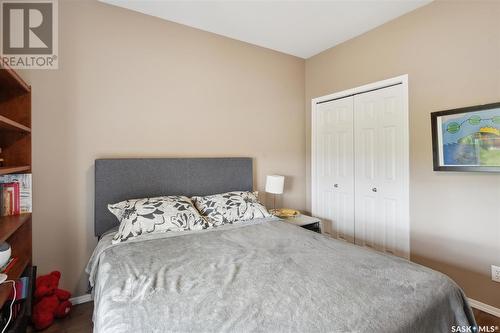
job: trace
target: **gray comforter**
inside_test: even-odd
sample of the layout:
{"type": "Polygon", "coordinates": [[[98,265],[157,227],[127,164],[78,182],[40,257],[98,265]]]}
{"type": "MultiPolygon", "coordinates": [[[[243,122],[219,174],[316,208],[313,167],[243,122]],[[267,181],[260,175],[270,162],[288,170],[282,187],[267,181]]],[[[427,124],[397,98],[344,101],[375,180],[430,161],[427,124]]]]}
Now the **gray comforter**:
{"type": "Polygon", "coordinates": [[[263,219],[197,232],[171,233],[155,235],[112,245],[109,233],[101,239],[87,267],[94,295],[94,333],[149,332],[388,332],[450,332],[452,325],[468,326],[475,323],[462,290],[445,275],[399,258],[382,254],[337,240],[277,220],[263,219]]]}

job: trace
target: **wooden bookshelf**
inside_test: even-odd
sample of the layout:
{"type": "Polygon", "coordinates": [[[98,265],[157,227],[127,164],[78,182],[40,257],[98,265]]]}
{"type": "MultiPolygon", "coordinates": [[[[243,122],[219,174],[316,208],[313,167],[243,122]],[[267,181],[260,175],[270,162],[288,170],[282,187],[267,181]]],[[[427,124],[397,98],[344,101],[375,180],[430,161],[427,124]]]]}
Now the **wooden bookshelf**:
{"type": "MultiPolygon", "coordinates": [[[[31,87],[12,69],[0,64],[0,159],[3,163],[0,167],[0,175],[31,172],[31,87]]],[[[26,272],[33,272],[32,265],[32,215],[30,213],[13,216],[0,217],[0,242],[7,242],[11,247],[12,254],[17,260],[7,274],[9,280],[15,280],[23,276],[31,276],[26,272]]],[[[12,284],[0,284],[0,308],[5,305],[12,289],[12,284]]],[[[25,315],[18,317],[11,327],[18,327],[19,321],[28,322],[31,311],[31,301],[26,302],[28,309],[24,309],[25,315]]]]}

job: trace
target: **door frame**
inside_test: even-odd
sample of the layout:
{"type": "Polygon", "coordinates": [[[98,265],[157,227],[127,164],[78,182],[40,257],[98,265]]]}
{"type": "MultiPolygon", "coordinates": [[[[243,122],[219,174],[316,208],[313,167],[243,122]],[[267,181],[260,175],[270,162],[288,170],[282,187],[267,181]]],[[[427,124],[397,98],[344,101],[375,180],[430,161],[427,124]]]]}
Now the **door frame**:
{"type": "Polygon", "coordinates": [[[409,109],[408,86],[408,74],[404,74],[399,76],[367,84],[353,88],[318,97],[311,99],[311,209],[313,214],[317,211],[316,204],[316,167],[315,163],[316,155],[315,151],[316,145],[316,107],[318,103],[329,101],[384,88],[399,84],[402,84],[402,99],[403,117],[405,126],[408,130],[403,132],[407,133],[403,138],[403,179],[405,202],[405,210],[401,227],[405,238],[402,242],[403,246],[401,250],[405,258],[410,259],[410,211],[409,190],[410,186],[409,179],[409,109]]]}

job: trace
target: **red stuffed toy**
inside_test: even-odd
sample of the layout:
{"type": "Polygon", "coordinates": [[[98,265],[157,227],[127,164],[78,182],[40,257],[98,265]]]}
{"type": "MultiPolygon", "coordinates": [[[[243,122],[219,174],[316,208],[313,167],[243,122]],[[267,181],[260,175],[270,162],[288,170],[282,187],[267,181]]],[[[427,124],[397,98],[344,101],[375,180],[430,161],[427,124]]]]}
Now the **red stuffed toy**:
{"type": "Polygon", "coordinates": [[[36,279],[35,300],[35,306],[34,304],[32,319],[35,329],[42,330],[50,326],[53,322],[55,318],[63,318],[68,314],[72,306],[71,302],[69,300],[71,294],[67,291],[58,288],[58,286],[61,274],[59,271],[54,271],[47,275],[40,276],[36,279]]]}

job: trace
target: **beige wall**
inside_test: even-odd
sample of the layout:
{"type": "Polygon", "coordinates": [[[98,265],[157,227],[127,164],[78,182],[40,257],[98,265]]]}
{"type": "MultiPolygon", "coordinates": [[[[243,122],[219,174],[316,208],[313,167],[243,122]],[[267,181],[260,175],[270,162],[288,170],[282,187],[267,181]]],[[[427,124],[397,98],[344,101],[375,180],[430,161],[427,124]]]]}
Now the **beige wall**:
{"type": "MultiPolygon", "coordinates": [[[[500,307],[500,283],[492,282],[490,276],[490,264],[500,265],[500,175],[481,173],[440,173],[432,171],[432,159],[430,113],[439,110],[500,101],[500,2],[434,2],[433,3],[307,60],[306,65],[306,143],[308,157],[310,153],[310,98],[320,96],[403,74],[409,74],[410,132],[410,170],[411,258],[415,261],[439,270],[449,275],[464,288],[468,296],[496,307],[500,307]]],[[[310,207],[310,189],[308,176],[308,207],[310,207]]],[[[310,171],[310,162],[308,158],[307,175],[310,171]]]]}
{"type": "Polygon", "coordinates": [[[84,267],[96,243],[93,233],[93,163],[95,158],[112,157],[179,157],[248,156],[254,158],[256,171],[256,189],[263,190],[266,174],[277,173],[289,176],[284,201],[287,206],[305,208],[304,75],[304,60],[169,22],[93,1],[60,1],[60,69],[55,71],[27,71],[21,74],[32,84],[33,98],[34,260],[42,274],[57,268],[63,272],[63,286],[77,294],[85,293],[87,284],[84,267]]]}

